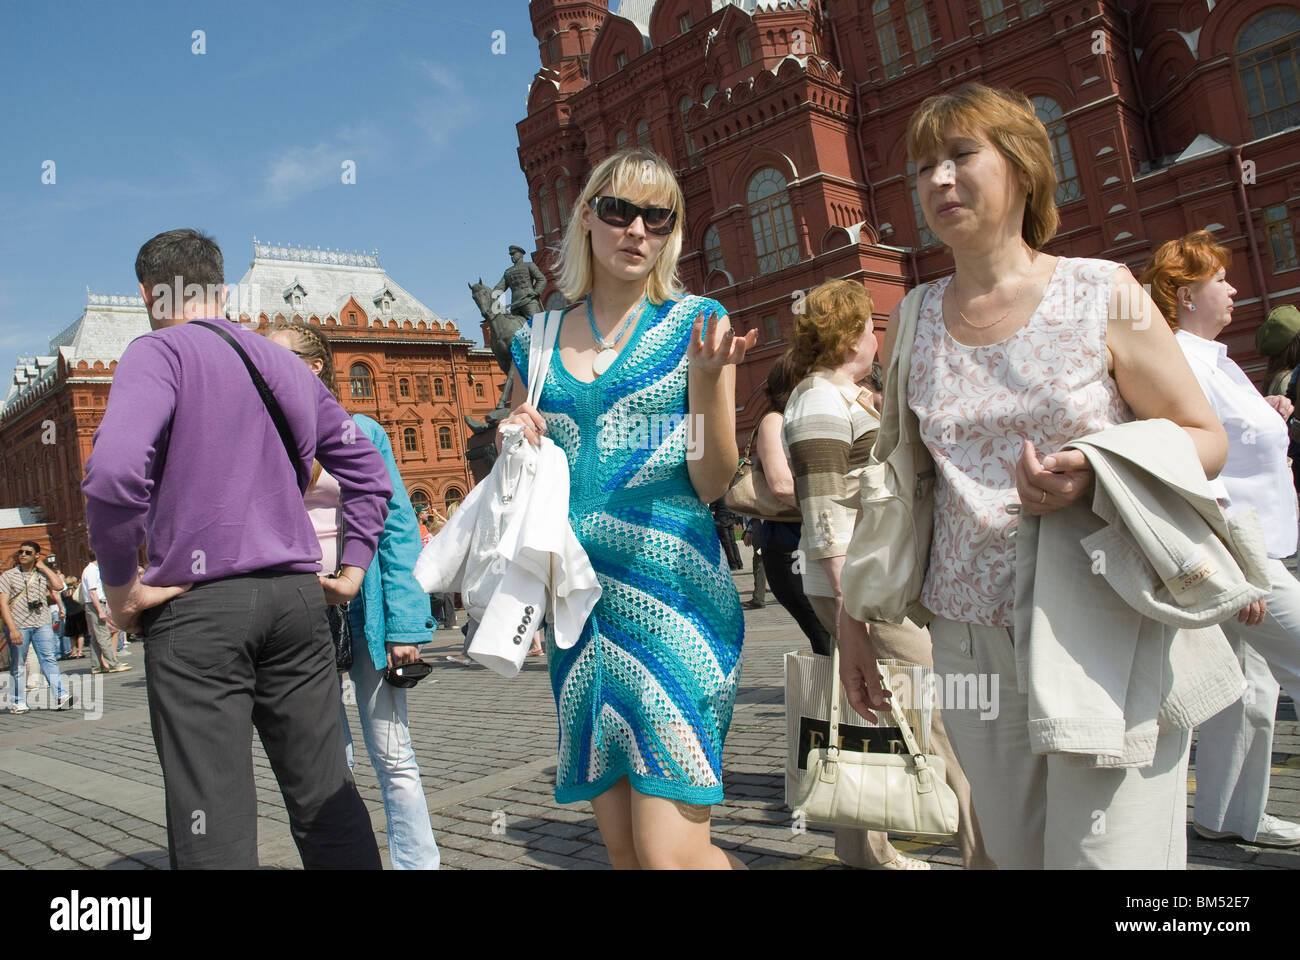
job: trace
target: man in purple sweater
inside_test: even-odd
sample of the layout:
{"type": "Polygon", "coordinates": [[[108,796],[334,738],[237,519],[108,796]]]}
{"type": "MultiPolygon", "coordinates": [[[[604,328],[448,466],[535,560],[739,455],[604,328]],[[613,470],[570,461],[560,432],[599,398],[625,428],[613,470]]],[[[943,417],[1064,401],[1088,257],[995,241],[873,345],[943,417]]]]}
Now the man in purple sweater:
{"type": "Polygon", "coordinates": [[[152,238],[139,251],[135,267],[154,330],[133,340],[121,358],[84,478],[90,544],[96,552],[111,613],[122,630],[144,634],[151,725],[165,783],[169,846],[172,868],[253,868],[257,866],[257,806],[250,750],[253,726],[257,729],[283,793],[295,840],[306,868],[380,868],[371,822],[347,766],[338,717],[339,687],[324,606],[354,597],[372,560],[392,490],[383,459],[310,369],[288,350],[224,319],[223,256],[213,240],[193,230],[174,230],[152,238]],[[320,549],[302,500],[315,459],[339,482],[346,534],[339,579],[320,578],[320,549]],[[294,449],[292,458],[238,353],[216,332],[190,321],[208,319],[231,333],[261,374],[285,414],[294,449]],[[147,541],[148,569],[137,578],[137,553],[147,541]]]}

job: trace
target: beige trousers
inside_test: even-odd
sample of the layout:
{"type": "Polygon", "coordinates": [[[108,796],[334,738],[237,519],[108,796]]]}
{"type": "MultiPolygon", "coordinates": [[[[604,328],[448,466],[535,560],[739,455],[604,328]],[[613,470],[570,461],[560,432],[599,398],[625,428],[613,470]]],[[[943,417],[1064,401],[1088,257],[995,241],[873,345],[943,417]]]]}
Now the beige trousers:
{"type": "Polygon", "coordinates": [[[996,712],[940,700],[945,726],[969,779],[987,853],[1001,869],[1184,869],[1186,865],[1186,781],[1191,731],[1183,730],[1159,731],[1154,765],[1143,769],[1093,768],[1063,754],[1036,755],[1031,752],[1028,734],[1028,696],[1018,693],[1012,631],[936,618],[930,625],[937,686],[946,691],[964,687],[948,680],[960,676],[986,678],[996,712]]]}
{"type": "MultiPolygon", "coordinates": [[[[966,869],[991,869],[994,865],[985,850],[971,800],[971,790],[947,735],[941,715],[937,714],[932,717],[930,751],[944,760],[947,781],[956,795],[959,803],[959,824],[957,843],[966,869]]],[[[877,659],[898,659],[928,667],[932,666],[930,633],[906,619],[902,625],[872,622],[870,628],[877,659]]],[[[872,867],[889,862],[898,856],[885,833],[842,828],[835,831],[837,857],[851,866],[872,867]]],[[[808,599],[819,619],[833,638],[837,635],[835,598],[809,595],[808,599]]]]}

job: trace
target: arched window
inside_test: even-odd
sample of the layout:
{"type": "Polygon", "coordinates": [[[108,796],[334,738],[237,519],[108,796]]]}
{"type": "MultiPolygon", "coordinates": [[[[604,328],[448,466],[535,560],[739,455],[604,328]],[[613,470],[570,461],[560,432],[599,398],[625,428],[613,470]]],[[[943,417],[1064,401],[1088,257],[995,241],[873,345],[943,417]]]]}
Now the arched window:
{"type": "Polygon", "coordinates": [[[751,179],[748,186],[747,197],[760,274],[770,273],[799,263],[798,243],[787,191],[787,180],[774,168],[763,168],[751,179]]]}
{"type": "Polygon", "coordinates": [[[408,378],[399,378],[398,385],[399,396],[405,398],[410,398],[410,383],[408,378]]]}
{"type": "Polygon", "coordinates": [[[364,364],[353,364],[350,370],[351,395],[353,399],[369,398],[373,396],[373,382],[370,370],[364,364]]]}
{"type": "Polygon", "coordinates": [[[409,453],[414,453],[418,452],[418,442],[417,431],[411,427],[407,427],[403,429],[403,450],[409,453]]]}
{"type": "Polygon", "coordinates": [[[706,84],[701,93],[703,103],[708,104],[717,91],[716,85],[710,82],[711,83],[706,84]]]}
{"type": "Polygon", "coordinates": [[[1007,22],[1003,0],[981,0],[981,8],[984,20],[989,33],[999,32],[1007,27],[1007,22]]]}
{"type": "Polygon", "coordinates": [[[550,189],[545,185],[542,185],[539,190],[539,203],[541,212],[543,235],[549,235],[555,228],[555,223],[551,203],[550,189]]]}
{"type": "Polygon", "coordinates": [[[644,119],[637,121],[636,128],[636,134],[637,146],[649,149],[651,147],[651,143],[648,123],[644,119]]]}
{"type": "Polygon", "coordinates": [[[919,247],[924,248],[938,243],[938,237],[929,229],[920,204],[918,191],[916,183],[916,166],[910,159],[907,164],[908,179],[911,185],[911,194],[914,211],[914,215],[918,231],[919,247]]]}
{"type": "Polygon", "coordinates": [[[448,517],[455,507],[457,507],[465,495],[456,487],[452,487],[447,490],[445,497],[445,501],[448,517]]]}
{"type": "Polygon", "coordinates": [[[933,42],[925,0],[907,0],[905,9],[911,41],[917,64],[925,64],[931,61],[934,55],[933,42]]]}
{"type": "Polygon", "coordinates": [[[1027,19],[1042,13],[1044,8],[1042,0],[1020,0],[1021,19],[1027,19]]]}
{"type": "Polygon", "coordinates": [[[1238,72],[1243,86],[1248,117],[1254,137],[1262,137],[1300,124],[1300,14],[1293,10],[1277,9],[1260,15],[1249,22],[1239,35],[1236,46],[1238,72]]]}
{"type": "Polygon", "coordinates": [[[1056,193],[1056,202],[1058,206],[1083,198],[1067,126],[1061,107],[1052,99],[1045,97],[1033,97],[1032,101],[1038,118],[1045,126],[1052,142],[1058,185],[1056,193]]]}
{"type": "Polygon", "coordinates": [[[439,449],[443,451],[450,451],[452,447],[451,431],[449,427],[443,426],[438,428],[438,437],[439,449]]]}
{"type": "Polygon", "coordinates": [[[410,492],[410,500],[414,509],[417,513],[423,508],[428,506],[431,501],[427,492],[421,489],[417,489],[410,492]]]}
{"type": "Polygon", "coordinates": [[[691,97],[687,96],[681,99],[679,103],[679,112],[687,157],[693,160],[695,155],[696,149],[691,136],[687,131],[686,122],[687,115],[694,105],[694,101],[691,97]]]}
{"type": "Polygon", "coordinates": [[[742,66],[748,66],[752,61],[752,54],[749,37],[744,32],[736,33],[735,41],[740,64],[742,66]]]}
{"type": "Polygon", "coordinates": [[[626,148],[628,141],[628,133],[626,129],[619,129],[616,134],[616,148],[620,150],[626,148]]]}
{"type": "Polygon", "coordinates": [[[476,381],[474,385],[476,399],[484,399],[485,395],[484,386],[481,381],[476,381]]]}
{"type": "Polygon", "coordinates": [[[445,395],[444,381],[440,378],[433,378],[433,393],[435,397],[444,397],[445,395]]]}
{"type": "Polygon", "coordinates": [[[558,177],[555,182],[555,193],[561,231],[567,227],[569,216],[569,202],[567,197],[565,177],[558,177]]]}
{"type": "Polygon", "coordinates": [[[716,225],[711,225],[706,231],[703,244],[706,264],[706,274],[716,269],[721,270],[725,268],[719,233],[716,225]]]}
{"type": "Polygon", "coordinates": [[[872,8],[877,42],[883,70],[887,79],[901,75],[900,55],[896,33],[891,16],[889,0],[874,0],[872,8]]]}

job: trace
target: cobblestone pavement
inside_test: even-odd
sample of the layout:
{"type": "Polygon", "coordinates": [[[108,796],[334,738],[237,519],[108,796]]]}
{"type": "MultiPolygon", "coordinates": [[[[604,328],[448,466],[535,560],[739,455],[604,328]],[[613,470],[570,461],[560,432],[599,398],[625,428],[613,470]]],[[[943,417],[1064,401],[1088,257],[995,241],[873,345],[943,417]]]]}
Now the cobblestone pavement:
{"type": "MultiPolygon", "coordinates": [[[[431,676],[408,694],[409,718],[435,832],[446,869],[609,869],[589,804],[557,805],[552,798],[557,721],[544,663],[534,658],[517,678],[505,681],[484,669],[451,665],[443,656],[460,650],[459,631],[439,631],[423,655],[435,665],[431,676]]],[[[0,866],[11,868],[167,868],[162,782],[148,722],[141,644],[126,658],[134,670],[103,678],[102,716],[34,709],[25,715],[0,714],[0,866]]],[[[793,622],[769,595],[767,608],[746,612],[747,634],[744,674],[724,761],[726,801],[714,809],[714,841],[758,869],[838,869],[829,832],[814,829],[796,833],[783,799],[784,739],[783,652],[804,646],[793,622]]],[[[269,867],[300,867],[277,784],[259,743],[252,747],[259,794],[261,863],[269,867]]],[[[1300,731],[1293,705],[1286,699],[1279,709],[1269,813],[1300,820],[1300,731]]],[[[1189,828],[1189,862],[1193,869],[1300,868],[1300,852],[1200,840],[1189,828]]],[[[358,785],[369,808],[386,866],[388,862],[382,804],[354,717],[358,785]]],[[[897,848],[930,861],[937,870],[960,866],[953,846],[898,840],[897,848]]],[[[89,681],[88,666],[65,661],[77,684],[89,681]]],[[[742,598],[749,599],[749,570],[736,576],[742,598]]],[[[1189,785],[1189,820],[1195,783],[1194,766],[1189,785]]]]}

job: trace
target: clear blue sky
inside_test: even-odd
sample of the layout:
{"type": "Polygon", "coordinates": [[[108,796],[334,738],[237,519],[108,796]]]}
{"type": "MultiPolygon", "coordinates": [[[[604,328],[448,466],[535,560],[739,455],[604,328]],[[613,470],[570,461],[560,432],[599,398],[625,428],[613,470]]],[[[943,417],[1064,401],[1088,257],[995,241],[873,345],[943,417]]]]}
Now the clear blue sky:
{"type": "Polygon", "coordinates": [[[0,376],[8,376],[17,354],[46,354],[50,337],[81,315],[87,284],[93,292],[135,294],[134,257],[141,243],[162,230],[185,226],[208,231],[223,248],[227,283],[237,283],[250,262],[253,239],[367,251],[377,247],[388,274],[440,315],[456,318],[466,336],[479,340],[478,314],[465,284],[480,276],[493,284],[508,265],[507,244],[532,247],[532,221],[514,125],[525,116],[527,86],[540,63],[525,0],[337,0],[185,3],[114,0],[110,3],[54,1],[48,4],[0,5],[4,149],[0,154],[0,376]],[[356,185],[342,185],[340,164],[356,161],[356,185]],[[192,53],[194,30],[205,30],[206,54],[192,53]],[[492,53],[494,30],[505,30],[505,55],[492,53]],[[42,164],[54,160],[56,183],[42,184],[42,164]]]}

